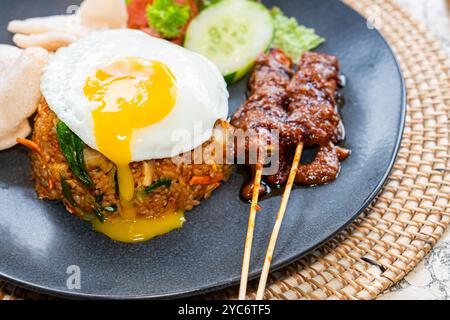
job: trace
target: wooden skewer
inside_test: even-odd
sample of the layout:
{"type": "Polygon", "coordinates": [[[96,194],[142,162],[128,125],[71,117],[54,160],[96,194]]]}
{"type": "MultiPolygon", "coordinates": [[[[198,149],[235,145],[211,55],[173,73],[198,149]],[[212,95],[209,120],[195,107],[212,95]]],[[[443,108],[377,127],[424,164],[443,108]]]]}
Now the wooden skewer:
{"type": "Polygon", "coordinates": [[[303,143],[298,144],[296,149],[294,158],[287,183],[285,188],[280,206],[272,233],[267,250],[263,267],[258,287],[256,296],[256,300],[261,300],[264,298],[264,294],[271,263],[273,254],[276,244],[279,233],[286,209],[299,164],[303,150],[303,143]]]}
{"type": "Polygon", "coordinates": [[[255,221],[258,204],[259,193],[263,168],[262,164],[256,164],[256,170],[254,179],[253,190],[250,212],[247,232],[245,244],[244,249],[243,261],[241,275],[239,294],[239,300],[246,300],[246,294],[250,261],[254,231],[255,221]]]}

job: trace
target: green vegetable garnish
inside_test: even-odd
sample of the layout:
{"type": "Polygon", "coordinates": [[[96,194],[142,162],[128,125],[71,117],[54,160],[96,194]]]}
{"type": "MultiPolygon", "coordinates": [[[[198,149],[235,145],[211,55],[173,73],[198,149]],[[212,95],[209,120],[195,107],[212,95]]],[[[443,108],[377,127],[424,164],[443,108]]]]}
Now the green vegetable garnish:
{"type": "MultiPolygon", "coordinates": [[[[106,218],[101,211],[114,212],[117,210],[117,206],[113,205],[108,207],[102,208],[101,209],[101,204],[97,201],[101,201],[102,197],[104,196],[102,196],[96,197],[95,201],[94,209],[89,213],[84,213],[85,216],[89,216],[94,215],[102,224],[106,219],[106,218]]],[[[79,206],[78,206],[73,197],[73,194],[70,186],[67,182],[65,178],[61,175],[61,183],[63,196],[66,201],[74,207],[77,208],[82,212],[83,212],[79,206]]]]}
{"type": "Polygon", "coordinates": [[[231,85],[236,77],[237,72],[234,72],[225,76],[224,75],[225,82],[228,84],[226,85],[231,85]]]}
{"type": "Polygon", "coordinates": [[[298,24],[297,20],[294,18],[287,18],[278,7],[271,8],[271,13],[275,30],[272,46],[279,48],[282,50],[292,58],[294,62],[298,62],[304,52],[314,49],[326,40],[315,33],[314,29],[310,29],[298,24]]]}
{"type": "Polygon", "coordinates": [[[73,194],[70,186],[67,182],[65,178],[61,176],[61,179],[62,193],[64,197],[72,206],[76,207],[77,205],[73,197],[73,194]]]}
{"type": "Polygon", "coordinates": [[[57,124],[56,128],[58,139],[62,152],[66,159],[71,170],[76,177],[87,186],[90,188],[93,187],[92,181],[87,171],[85,166],[83,150],[85,145],[82,140],[69,129],[66,124],[61,121],[60,120],[57,124]]]}
{"type": "Polygon", "coordinates": [[[144,189],[144,192],[147,194],[151,193],[154,190],[162,186],[170,187],[171,183],[171,180],[167,179],[159,179],[154,183],[144,189]]]}
{"type": "Polygon", "coordinates": [[[95,207],[92,213],[96,216],[98,220],[102,223],[106,220],[106,218],[103,213],[103,212],[112,213],[116,212],[118,208],[117,205],[112,205],[104,207],[102,207],[102,202],[104,197],[102,193],[101,195],[99,195],[95,196],[95,207]]]}
{"type": "Polygon", "coordinates": [[[103,214],[101,210],[101,209],[98,208],[94,208],[94,210],[92,212],[98,220],[102,223],[104,223],[106,219],[106,218],[103,214]]]}
{"type": "Polygon", "coordinates": [[[178,4],[173,0],[157,0],[147,6],[147,17],[149,26],[153,28],[164,37],[170,39],[179,37],[181,34],[181,30],[185,25],[189,19],[190,15],[190,7],[187,5],[178,4]]]}
{"type": "Polygon", "coordinates": [[[118,196],[120,192],[119,187],[118,177],[117,170],[114,173],[114,180],[115,192],[118,196]]]}

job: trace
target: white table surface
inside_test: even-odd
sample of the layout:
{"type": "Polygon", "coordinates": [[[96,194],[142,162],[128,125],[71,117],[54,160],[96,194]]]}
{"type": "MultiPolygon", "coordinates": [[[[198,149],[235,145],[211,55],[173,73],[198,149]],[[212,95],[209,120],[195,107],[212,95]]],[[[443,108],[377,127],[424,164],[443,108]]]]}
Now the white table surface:
{"type": "MultiPolygon", "coordinates": [[[[404,279],[382,295],[377,299],[394,299],[435,300],[450,300],[450,230],[447,231],[440,241],[433,249],[429,255],[409,274],[404,279]]],[[[425,24],[428,29],[439,39],[448,53],[450,54],[450,0],[395,0],[400,4],[411,12],[415,18],[425,24]]]]}

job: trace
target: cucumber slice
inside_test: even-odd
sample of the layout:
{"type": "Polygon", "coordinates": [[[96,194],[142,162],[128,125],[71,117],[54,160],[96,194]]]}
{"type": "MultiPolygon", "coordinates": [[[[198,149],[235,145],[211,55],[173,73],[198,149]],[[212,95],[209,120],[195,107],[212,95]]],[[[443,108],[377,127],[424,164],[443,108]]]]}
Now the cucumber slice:
{"type": "Polygon", "coordinates": [[[247,0],[225,0],[213,5],[204,10],[195,18],[191,22],[187,30],[184,45],[188,49],[199,53],[207,57],[217,66],[224,76],[228,84],[235,82],[247,73],[251,68],[258,54],[264,51],[270,46],[274,32],[272,19],[270,13],[265,6],[258,2],[247,0]]]}

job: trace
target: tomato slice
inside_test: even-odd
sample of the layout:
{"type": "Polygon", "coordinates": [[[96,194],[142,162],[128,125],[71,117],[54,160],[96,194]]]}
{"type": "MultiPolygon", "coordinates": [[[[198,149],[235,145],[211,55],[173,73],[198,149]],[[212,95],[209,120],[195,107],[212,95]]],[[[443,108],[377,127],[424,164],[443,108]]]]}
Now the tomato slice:
{"type": "Polygon", "coordinates": [[[128,27],[137,29],[144,28],[148,27],[148,23],[146,15],[146,9],[147,5],[153,3],[154,0],[129,0],[127,5],[128,15],[128,27]]]}
{"type": "MultiPolygon", "coordinates": [[[[128,27],[135,29],[140,29],[145,32],[152,36],[161,38],[161,35],[155,30],[149,26],[146,14],[146,6],[154,2],[154,0],[129,0],[127,7],[129,17],[128,20],[128,27]]],[[[195,0],[173,0],[177,3],[185,5],[186,4],[190,6],[190,18],[186,24],[182,29],[179,37],[174,39],[168,39],[177,44],[182,44],[184,38],[185,32],[192,18],[198,15],[198,7],[195,0]]]]}

